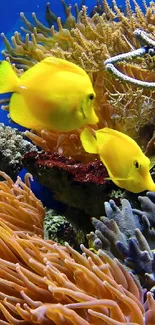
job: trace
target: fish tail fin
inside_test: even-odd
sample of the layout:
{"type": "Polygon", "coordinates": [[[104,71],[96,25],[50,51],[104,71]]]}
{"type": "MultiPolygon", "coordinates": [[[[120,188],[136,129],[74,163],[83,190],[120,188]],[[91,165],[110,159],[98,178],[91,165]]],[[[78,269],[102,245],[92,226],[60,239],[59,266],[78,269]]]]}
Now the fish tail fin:
{"type": "Polygon", "coordinates": [[[10,92],[15,92],[19,86],[19,79],[12,67],[10,63],[6,61],[0,61],[0,94],[2,94],[10,92]]]}
{"type": "Polygon", "coordinates": [[[89,128],[85,128],[82,132],[80,136],[80,137],[82,144],[82,145],[86,152],[96,154],[98,153],[97,142],[96,138],[93,134],[89,128]]]}

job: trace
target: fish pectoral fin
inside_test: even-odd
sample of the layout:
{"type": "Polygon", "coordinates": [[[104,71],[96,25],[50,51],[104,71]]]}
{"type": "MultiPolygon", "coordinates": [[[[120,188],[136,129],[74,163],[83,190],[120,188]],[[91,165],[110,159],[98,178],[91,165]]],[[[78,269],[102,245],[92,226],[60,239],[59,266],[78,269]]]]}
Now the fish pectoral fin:
{"type": "Polygon", "coordinates": [[[9,108],[10,112],[10,116],[13,121],[22,126],[36,130],[40,130],[41,129],[46,128],[45,125],[31,114],[31,112],[28,108],[25,101],[23,96],[18,93],[14,93],[11,98],[9,108]]]}

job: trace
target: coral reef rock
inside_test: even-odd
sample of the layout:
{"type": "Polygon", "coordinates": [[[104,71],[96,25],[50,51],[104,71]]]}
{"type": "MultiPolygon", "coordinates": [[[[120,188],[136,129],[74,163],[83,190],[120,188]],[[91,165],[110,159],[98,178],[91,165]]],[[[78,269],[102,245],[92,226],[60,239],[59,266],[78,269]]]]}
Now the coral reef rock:
{"type": "Polygon", "coordinates": [[[24,133],[19,131],[15,128],[11,128],[10,126],[6,126],[2,123],[0,123],[0,170],[6,172],[11,178],[15,179],[19,172],[22,167],[22,157],[26,152],[33,151],[37,151],[37,149],[35,145],[26,140],[24,133]]]}
{"type": "Polygon", "coordinates": [[[104,201],[110,197],[111,190],[115,187],[111,181],[105,179],[108,175],[106,170],[101,161],[96,161],[85,164],[78,162],[73,159],[66,158],[63,156],[56,153],[42,153],[30,152],[25,155],[22,161],[23,165],[39,180],[39,182],[50,188],[54,193],[54,198],[57,200],[62,202],[71,207],[79,209],[83,211],[87,214],[91,216],[96,216],[101,215],[104,211],[104,201]]]}

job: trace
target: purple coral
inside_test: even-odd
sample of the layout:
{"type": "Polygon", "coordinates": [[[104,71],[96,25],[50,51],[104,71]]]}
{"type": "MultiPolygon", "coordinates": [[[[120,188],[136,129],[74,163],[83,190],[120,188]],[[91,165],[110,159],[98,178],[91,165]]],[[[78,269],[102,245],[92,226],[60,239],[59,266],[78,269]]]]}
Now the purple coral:
{"type": "Polygon", "coordinates": [[[135,213],[139,215],[140,216],[146,215],[150,222],[152,226],[155,226],[155,192],[147,192],[147,196],[139,196],[138,199],[140,203],[142,210],[136,209],[132,209],[133,213],[135,213]]]}
{"type": "Polygon", "coordinates": [[[146,197],[139,196],[139,200],[141,204],[142,210],[134,209],[133,210],[128,200],[124,199],[122,201],[122,209],[119,208],[113,200],[105,203],[106,216],[101,217],[100,220],[92,217],[92,222],[95,228],[95,232],[91,232],[88,236],[89,246],[94,247],[95,250],[102,249],[107,251],[109,255],[120,259],[137,274],[138,274],[143,284],[150,289],[155,285],[155,255],[154,251],[155,243],[155,231],[153,227],[155,223],[155,193],[148,192],[146,197]]]}

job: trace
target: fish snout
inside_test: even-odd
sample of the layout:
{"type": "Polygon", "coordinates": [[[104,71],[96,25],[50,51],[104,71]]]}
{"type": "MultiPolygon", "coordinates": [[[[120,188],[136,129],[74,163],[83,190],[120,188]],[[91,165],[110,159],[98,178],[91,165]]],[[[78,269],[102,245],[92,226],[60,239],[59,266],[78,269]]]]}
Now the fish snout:
{"type": "Polygon", "coordinates": [[[144,178],[145,190],[154,191],[155,191],[155,184],[149,172],[144,176],[144,178]]]}
{"type": "Polygon", "coordinates": [[[97,116],[95,111],[93,107],[92,106],[92,111],[91,109],[90,113],[87,118],[87,124],[96,124],[100,121],[99,120],[98,116],[97,116]]]}

